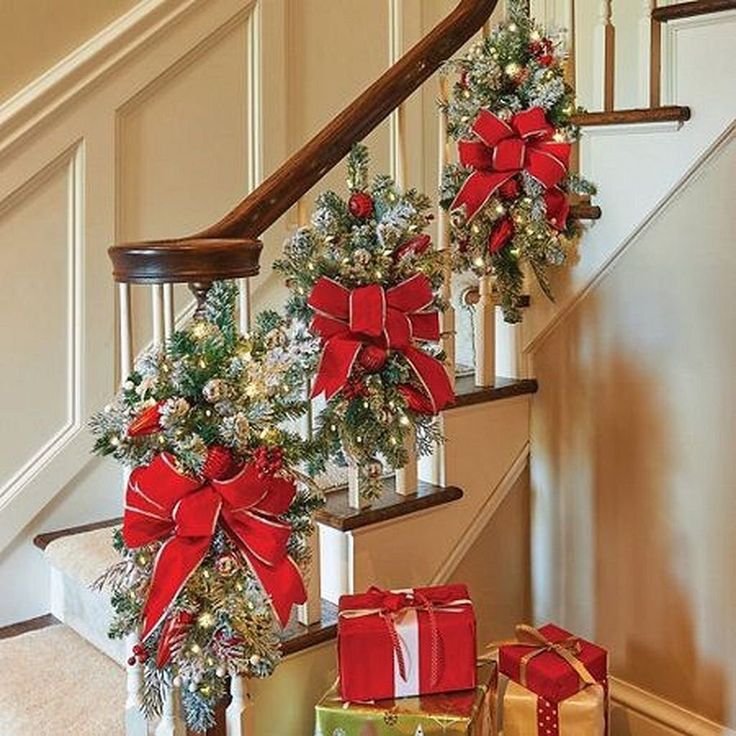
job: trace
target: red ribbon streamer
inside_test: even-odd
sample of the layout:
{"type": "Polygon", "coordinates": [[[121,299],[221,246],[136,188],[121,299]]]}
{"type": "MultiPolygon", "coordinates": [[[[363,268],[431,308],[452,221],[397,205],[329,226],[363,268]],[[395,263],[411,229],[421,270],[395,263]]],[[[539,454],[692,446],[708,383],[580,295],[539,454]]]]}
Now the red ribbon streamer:
{"type": "Polygon", "coordinates": [[[141,639],[145,640],[167,614],[172,603],[205,557],[219,521],[242,553],[267,594],[282,625],[286,625],[293,604],[306,602],[306,591],[298,568],[287,552],[287,544],[291,531],[290,525],[276,518],[288,511],[297,490],[293,481],[267,475],[263,477],[251,462],[227,480],[199,480],[177,471],[171,454],[161,453],[147,466],[136,468],[132,473],[127,486],[123,530],[126,545],[133,549],[165,539],[157,555],[143,615],[141,639]]]}
{"type": "Polygon", "coordinates": [[[433,300],[431,282],[425,274],[418,274],[387,290],[377,283],[350,290],[333,280],[325,277],[319,278],[307,301],[315,312],[311,329],[322,338],[323,351],[312,393],[314,397],[323,392],[328,399],[345,387],[361,348],[370,343],[402,353],[412,367],[430,400],[434,414],[454,401],[454,393],[445,369],[439,361],[416,347],[415,341],[435,341],[440,339],[439,313],[429,308],[433,300]]]}
{"type": "MultiPolygon", "coordinates": [[[[495,192],[505,183],[521,172],[526,171],[546,189],[553,191],[567,174],[571,147],[569,143],[553,141],[554,128],[547,120],[544,110],[538,106],[514,115],[508,124],[487,109],[480,111],[471,129],[478,140],[462,140],[458,142],[460,162],[466,167],[473,170],[462,186],[452,204],[452,210],[464,206],[468,221],[472,220],[495,192]]],[[[554,219],[559,221],[563,213],[560,208],[559,201],[556,197],[553,203],[555,210],[554,219]]]]}

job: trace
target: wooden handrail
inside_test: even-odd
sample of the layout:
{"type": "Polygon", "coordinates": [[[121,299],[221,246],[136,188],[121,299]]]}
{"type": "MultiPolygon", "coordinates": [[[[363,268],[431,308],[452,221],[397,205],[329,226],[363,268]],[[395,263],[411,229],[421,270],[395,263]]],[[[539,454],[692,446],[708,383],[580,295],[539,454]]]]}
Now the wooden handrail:
{"type": "Polygon", "coordinates": [[[259,237],[339,162],[356,142],[361,141],[483,26],[499,0],[460,0],[455,10],[439,24],[300,150],[216,224],[195,235],[174,240],[116,245],[109,250],[116,280],[137,282],[202,281],[191,268],[193,252],[206,251],[211,241],[217,241],[221,250],[221,262],[218,269],[210,269],[207,278],[231,278],[258,273],[259,237]],[[177,265],[179,249],[186,249],[189,262],[185,269],[177,265]],[[225,253],[228,240],[237,263],[230,268],[225,253]]]}

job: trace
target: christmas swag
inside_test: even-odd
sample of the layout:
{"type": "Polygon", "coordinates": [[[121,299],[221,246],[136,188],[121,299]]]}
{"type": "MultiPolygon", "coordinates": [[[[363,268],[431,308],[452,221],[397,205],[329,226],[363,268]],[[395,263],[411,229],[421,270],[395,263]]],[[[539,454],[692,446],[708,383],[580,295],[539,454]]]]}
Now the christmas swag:
{"type": "Polygon", "coordinates": [[[127,485],[123,526],[114,539],[122,559],[97,582],[110,590],[115,616],[109,635],[119,637],[136,632],[140,639],[131,655],[144,666],[143,705],[148,718],[160,714],[166,685],[181,684],[187,721],[193,730],[202,731],[214,723],[214,706],[224,694],[227,674],[267,677],[279,661],[278,624],[286,625],[293,604],[305,602],[306,594],[300,571],[308,562],[307,538],[311,531],[311,514],[322,502],[294,467],[306,459],[306,448],[298,436],[278,426],[305,411],[301,363],[309,342],[274,312],[261,315],[253,334],[239,335],[234,322],[235,286],[218,282],[210,291],[204,312],[185,329],[175,332],[165,348],[145,354],[113,403],[93,418],[97,453],[111,455],[133,468],[127,485]]]}
{"type": "MultiPolygon", "coordinates": [[[[319,196],[310,226],[301,228],[286,242],[284,258],[275,265],[286,277],[292,292],[288,312],[302,320],[321,341],[321,353],[314,367],[313,396],[324,394],[328,402],[320,416],[315,442],[325,458],[341,452],[362,469],[375,467],[379,455],[396,469],[407,463],[406,441],[414,429],[419,453],[428,453],[439,438],[433,416],[455,399],[438,344],[440,336],[439,312],[442,307],[438,294],[443,272],[443,255],[433,248],[429,235],[422,233],[431,219],[429,198],[412,189],[402,193],[389,176],[377,176],[369,187],[367,148],[357,145],[349,156],[349,198],[347,202],[331,190],[319,196]]],[[[381,493],[380,473],[372,473],[362,486],[368,496],[381,493]]]]}
{"type": "Polygon", "coordinates": [[[495,274],[495,281],[506,321],[520,321],[519,301],[523,286],[522,264],[528,263],[545,295],[552,298],[547,266],[562,264],[580,231],[579,224],[568,217],[570,194],[593,195],[595,186],[569,171],[570,148],[579,137],[579,129],[571,122],[575,107],[574,91],[564,80],[565,45],[563,35],[549,36],[527,15],[522,2],[511,3],[509,19],[463,57],[449,63],[448,69],[460,74],[445,105],[449,135],[457,141],[459,162],[445,167],[440,204],[450,211],[456,270],[471,270],[479,275],[495,274]]]}

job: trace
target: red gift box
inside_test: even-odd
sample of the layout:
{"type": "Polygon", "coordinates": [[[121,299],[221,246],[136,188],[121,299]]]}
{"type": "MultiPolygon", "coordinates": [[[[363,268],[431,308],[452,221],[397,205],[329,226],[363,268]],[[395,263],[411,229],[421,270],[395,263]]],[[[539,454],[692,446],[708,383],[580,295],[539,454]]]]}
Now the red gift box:
{"type": "Polygon", "coordinates": [[[388,591],[372,588],[365,594],[341,596],[339,603],[338,634],[338,659],[341,698],[346,701],[370,701],[476,688],[476,625],[474,611],[465,585],[448,585],[398,591],[388,591]]]}
{"type": "Polygon", "coordinates": [[[553,703],[557,703],[577,693],[588,684],[599,683],[607,690],[608,655],[605,649],[571,634],[565,630],[550,623],[537,630],[526,626],[517,627],[518,643],[505,643],[499,647],[499,668],[500,672],[537,695],[553,703]]]}

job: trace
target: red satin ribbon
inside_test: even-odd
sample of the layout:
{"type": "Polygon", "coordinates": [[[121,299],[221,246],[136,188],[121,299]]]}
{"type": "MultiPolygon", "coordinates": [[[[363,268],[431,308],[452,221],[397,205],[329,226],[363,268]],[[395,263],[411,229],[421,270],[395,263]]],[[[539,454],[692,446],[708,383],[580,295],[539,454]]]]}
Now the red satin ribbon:
{"type": "Polygon", "coordinates": [[[435,413],[454,401],[454,393],[446,372],[441,363],[415,346],[415,341],[435,341],[440,339],[439,313],[429,308],[433,300],[431,281],[423,274],[416,275],[387,290],[377,283],[350,290],[325,276],[317,280],[307,302],[315,312],[311,329],[322,338],[323,351],[312,393],[314,397],[323,392],[328,399],[345,387],[361,348],[368,343],[401,352],[414,370],[432,404],[435,413]]]}
{"type": "Polygon", "coordinates": [[[207,554],[218,520],[242,553],[267,594],[282,625],[287,623],[293,605],[306,601],[306,593],[299,569],[287,553],[287,544],[291,531],[290,525],[276,518],[288,511],[296,491],[293,481],[271,476],[262,477],[252,463],[245,466],[233,477],[225,480],[198,480],[176,470],[172,455],[161,453],[148,465],[134,470],[128,483],[123,526],[125,544],[133,549],[165,539],[157,555],[143,613],[141,639],[145,640],[167,614],[172,603],[207,554]]]}
{"type": "MultiPolygon", "coordinates": [[[[538,106],[516,114],[508,124],[486,109],[480,111],[471,129],[478,140],[462,140],[458,143],[460,161],[464,166],[473,170],[462,186],[452,204],[452,210],[465,205],[468,222],[472,219],[498,189],[506,182],[522,171],[526,171],[546,189],[553,190],[567,174],[571,148],[570,144],[553,140],[554,128],[547,120],[544,110],[538,106]]],[[[557,208],[554,218],[560,220],[559,199],[552,204],[557,208]]]]}

